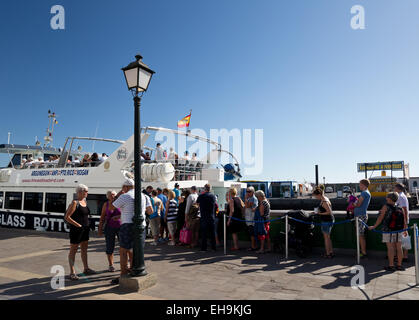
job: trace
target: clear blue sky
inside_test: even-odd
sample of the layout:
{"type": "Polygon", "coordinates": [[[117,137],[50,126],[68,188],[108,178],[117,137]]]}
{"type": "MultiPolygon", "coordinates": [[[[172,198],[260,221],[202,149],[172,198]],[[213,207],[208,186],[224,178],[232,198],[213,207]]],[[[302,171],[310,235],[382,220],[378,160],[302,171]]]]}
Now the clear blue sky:
{"type": "Polygon", "coordinates": [[[198,1],[194,0],[162,1],[86,1],[76,0],[46,1],[5,1],[0,2],[0,38],[2,42],[0,57],[0,143],[7,142],[7,132],[12,131],[12,143],[33,143],[36,136],[43,137],[47,124],[46,114],[49,107],[59,115],[54,146],[62,145],[68,135],[94,136],[97,125],[99,137],[126,139],[132,134],[133,101],[126,87],[121,70],[138,51],[156,72],[142,105],[142,124],[175,128],[176,122],[193,109],[191,127],[207,130],[211,128],[264,128],[264,171],[262,175],[245,177],[253,179],[277,179],[314,180],[314,165],[319,163],[320,175],[330,182],[356,181],[363,176],[356,172],[356,162],[402,160],[410,163],[412,175],[419,175],[418,123],[419,109],[419,2],[415,0],[328,0],[198,1]],[[50,27],[50,8],[57,3],[66,9],[66,30],[53,31],[50,27]],[[366,11],[366,29],[354,31],[350,28],[351,6],[363,4],[366,11]]]}

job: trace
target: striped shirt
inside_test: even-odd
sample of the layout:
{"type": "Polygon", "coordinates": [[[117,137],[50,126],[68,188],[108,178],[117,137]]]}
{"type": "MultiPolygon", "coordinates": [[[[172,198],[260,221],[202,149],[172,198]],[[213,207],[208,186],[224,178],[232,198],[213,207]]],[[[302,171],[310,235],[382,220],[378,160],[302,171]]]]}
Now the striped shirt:
{"type": "MultiPolygon", "coordinates": [[[[132,218],[134,217],[134,198],[135,194],[133,189],[126,193],[122,194],[113,202],[113,206],[121,210],[121,224],[129,223],[133,222],[132,218]]],[[[143,227],[147,226],[146,225],[145,218],[145,213],[146,207],[151,207],[151,202],[149,197],[142,193],[141,194],[141,213],[144,219],[143,222],[143,227]]]]}
{"type": "Polygon", "coordinates": [[[270,218],[270,203],[266,199],[261,202],[264,208],[263,211],[264,209],[264,217],[263,215],[264,220],[269,220],[270,218]]]}
{"type": "Polygon", "coordinates": [[[177,220],[178,209],[178,205],[176,201],[176,200],[173,199],[169,201],[169,206],[167,216],[167,222],[173,222],[177,220]]]}

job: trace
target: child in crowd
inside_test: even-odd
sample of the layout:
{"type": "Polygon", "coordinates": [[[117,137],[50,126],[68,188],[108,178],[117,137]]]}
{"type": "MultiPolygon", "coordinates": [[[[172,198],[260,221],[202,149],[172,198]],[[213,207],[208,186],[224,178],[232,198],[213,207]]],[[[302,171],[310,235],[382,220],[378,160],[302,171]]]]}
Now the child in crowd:
{"type": "Polygon", "coordinates": [[[353,193],[352,191],[349,191],[348,201],[348,205],[346,211],[347,211],[347,215],[346,218],[348,219],[352,219],[354,216],[354,208],[355,210],[354,204],[358,199],[353,193]]]}

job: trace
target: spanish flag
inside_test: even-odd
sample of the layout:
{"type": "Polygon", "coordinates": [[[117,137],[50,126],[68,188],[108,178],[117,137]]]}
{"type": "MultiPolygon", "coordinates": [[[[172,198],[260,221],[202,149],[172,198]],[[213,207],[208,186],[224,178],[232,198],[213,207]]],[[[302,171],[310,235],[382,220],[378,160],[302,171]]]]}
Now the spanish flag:
{"type": "Polygon", "coordinates": [[[184,117],[183,119],[179,120],[177,126],[178,128],[189,127],[191,115],[191,112],[190,114],[184,117]]]}

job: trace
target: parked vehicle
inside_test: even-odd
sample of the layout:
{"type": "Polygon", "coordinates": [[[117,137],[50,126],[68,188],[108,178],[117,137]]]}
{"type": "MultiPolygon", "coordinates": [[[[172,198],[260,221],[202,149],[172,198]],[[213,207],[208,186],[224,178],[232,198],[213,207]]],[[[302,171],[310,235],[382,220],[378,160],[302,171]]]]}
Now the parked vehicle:
{"type": "Polygon", "coordinates": [[[333,187],[329,187],[331,186],[325,188],[325,193],[333,193],[334,192],[333,187]]]}

